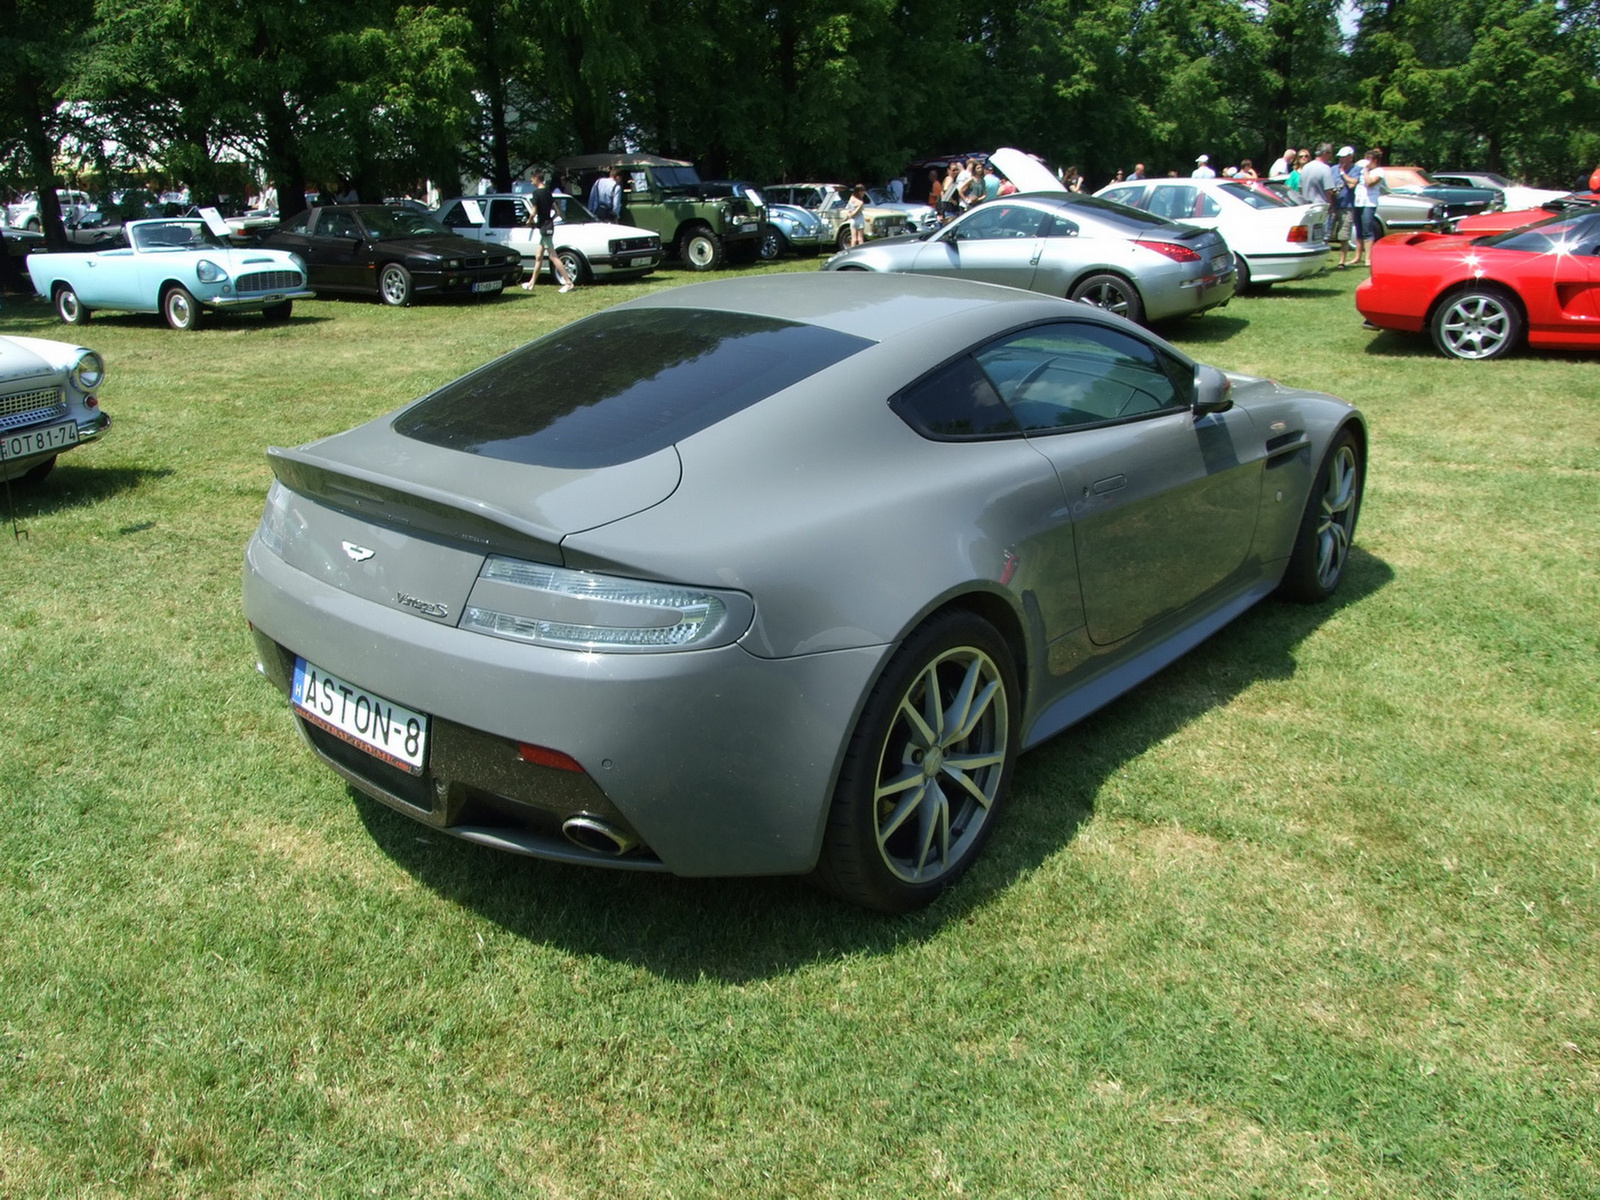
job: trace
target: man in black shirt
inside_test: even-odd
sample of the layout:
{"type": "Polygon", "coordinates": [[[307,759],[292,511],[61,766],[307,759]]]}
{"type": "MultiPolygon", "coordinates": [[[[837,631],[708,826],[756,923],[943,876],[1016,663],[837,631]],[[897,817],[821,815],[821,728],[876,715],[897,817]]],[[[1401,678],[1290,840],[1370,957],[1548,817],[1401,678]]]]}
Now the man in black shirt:
{"type": "Polygon", "coordinates": [[[534,261],[529,279],[522,284],[523,289],[531,291],[537,282],[545,255],[549,253],[553,274],[562,282],[558,292],[565,293],[571,291],[576,285],[554,247],[554,231],[556,215],[552,191],[546,184],[544,172],[535,168],[530,177],[534,189],[532,194],[533,212],[531,223],[538,229],[538,238],[534,261]]]}

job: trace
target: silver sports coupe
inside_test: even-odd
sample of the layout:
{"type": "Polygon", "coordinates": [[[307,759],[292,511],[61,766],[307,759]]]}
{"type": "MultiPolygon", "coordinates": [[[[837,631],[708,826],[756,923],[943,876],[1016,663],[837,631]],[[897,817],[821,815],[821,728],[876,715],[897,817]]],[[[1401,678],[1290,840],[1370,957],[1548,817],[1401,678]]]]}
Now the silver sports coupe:
{"type": "Polygon", "coordinates": [[[938,275],[996,283],[1094,304],[1141,324],[1189,315],[1228,303],[1235,291],[1235,257],[1220,232],[1177,223],[1112,201],[1075,193],[1060,192],[1006,196],[979,204],[942,229],[872,242],[830,257],[823,270],[895,272],[938,275]]]}
{"type": "Polygon", "coordinates": [[[244,600],[263,674],[281,690],[309,747],[353,786],[429,826],[478,843],[546,858],[692,876],[804,873],[851,902],[894,912],[927,903],[974,862],[1000,815],[1016,756],[1130,689],[1272,592],[1316,602],[1340,584],[1360,508],[1368,438],[1362,416],[1345,401],[1203,366],[1149,331],[1089,306],[992,285],[898,275],[815,274],[734,279],[660,291],[567,325],[387,415],[327,439],[267,452],[276,479],[245,557],[244,600]]]}

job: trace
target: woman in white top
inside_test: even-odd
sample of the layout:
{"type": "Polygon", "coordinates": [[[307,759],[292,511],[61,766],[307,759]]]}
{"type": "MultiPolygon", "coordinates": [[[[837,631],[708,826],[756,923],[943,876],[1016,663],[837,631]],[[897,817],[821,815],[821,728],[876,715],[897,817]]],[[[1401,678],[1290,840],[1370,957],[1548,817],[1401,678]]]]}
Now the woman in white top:
{"type": "Polygon", "coordinates": [[[1378,239],[1377,207],[1383,190],[1382,177],[1378,170],[1382,163],[1383,150],[1375,147],[1367,151],[1365,157],[1356,163],[1353,171],[1358,181],[1354,189],[1355,195],[1357,249],[1356,266],[1367,260],[1367,244],[1378,239]]]}

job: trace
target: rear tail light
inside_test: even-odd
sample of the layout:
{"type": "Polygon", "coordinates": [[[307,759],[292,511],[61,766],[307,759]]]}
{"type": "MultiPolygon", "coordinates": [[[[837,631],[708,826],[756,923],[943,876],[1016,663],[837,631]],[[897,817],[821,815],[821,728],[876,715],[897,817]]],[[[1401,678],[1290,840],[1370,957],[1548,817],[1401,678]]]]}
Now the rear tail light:
{"type": "Polygon", "coordinates": [[[1308,227],[1304,225],[1296,225],[1289,232],[1288,241],[1291,243],[1305,243],[1310,240],[1308,227]]]}
{"type": "Polygon", "coordinates": [[[1171,242],[1154,240],[1136,239],[1134,244],[1160,254],[1176,262],[1192,262],[1201,260],[1201,255],[1189,247],[1171,242]]]}

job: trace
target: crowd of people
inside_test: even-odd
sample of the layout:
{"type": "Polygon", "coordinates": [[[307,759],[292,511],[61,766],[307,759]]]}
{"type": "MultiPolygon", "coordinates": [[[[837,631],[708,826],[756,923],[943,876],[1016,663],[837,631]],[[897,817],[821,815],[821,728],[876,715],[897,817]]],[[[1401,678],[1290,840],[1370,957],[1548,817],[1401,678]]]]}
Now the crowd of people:
{"type": "MultiPolygon", "coordinates": [[[[1288,148],[1262,174],[1248,157],[1217,171],[1207,153],[1197,155],[1190,176],[1197,179],[1219,178],[1280,183],[1305,203],[1326,205],[1326,239],[1339,253],[1338,268],[1365,265],[1368,245],[1377,235],[1377,208],[1382,192],[1383,149],[1374,146],[1358,158],[1354,146],[1345,145],[1335,153],[1332,143],[1324,142],[1313,150],[1288,148]]],[[[946,221],[980,203],[1018,190],[992,164],[977,158],[951,162],[943,169],[929,169],[924,200],[946,221]]],[[[1059,173],[1063,185],[1072,193],[1091,190],[1076,165],[1067,167],[1059,173]]],[[[1129,172],[1119,168],[1109,183],[1149,178],[1145,162],[1136,162],[1129,172]]],[[[896,199],[916,192],[903,179],[890,180],[889,189],[896,199]]],[[[1178,177],[1174,169],[1166,176],[1178,177]]]]}

